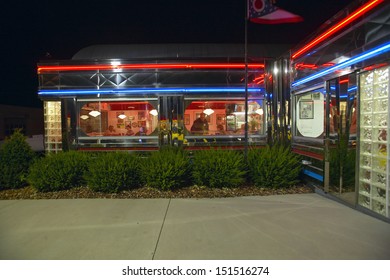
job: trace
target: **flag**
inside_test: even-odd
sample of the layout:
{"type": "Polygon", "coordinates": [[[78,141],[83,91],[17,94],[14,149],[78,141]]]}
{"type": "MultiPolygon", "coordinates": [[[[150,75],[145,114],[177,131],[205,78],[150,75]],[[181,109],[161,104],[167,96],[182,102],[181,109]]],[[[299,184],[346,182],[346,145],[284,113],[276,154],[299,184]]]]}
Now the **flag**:
{"type": "Polygon", "coordinates": [[[274,0],[248,0],[248,17],[251,22],[263,24],[275,24],[290,23],[294,23],[303,21],[303,18],[298,15],[289,12],[285,10],[281,9],[273,4],[274,0]]]}

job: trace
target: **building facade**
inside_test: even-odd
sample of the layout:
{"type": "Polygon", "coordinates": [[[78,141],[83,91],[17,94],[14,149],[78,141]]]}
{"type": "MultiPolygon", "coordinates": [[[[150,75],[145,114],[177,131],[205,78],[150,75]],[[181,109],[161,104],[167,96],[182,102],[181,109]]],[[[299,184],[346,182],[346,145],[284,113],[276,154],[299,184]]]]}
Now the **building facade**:
{"type": "Polygon", "coordinates": [[[38,95],[44,102],[45,126],[45,147],[48,152],[72,148],[82,150],[156,150],[165,145],[181,145],[187,149],[201,149],[205,147],[216,146],[239,149],[249,145],[260,146],[279,140],[291,139],[292,150],[303,157],[304,174],[318,189],[352,206],[387,220],[390,218],[390,160],[388,152],[390,145],[387,135],[389,127],[390,2],[382,0],[357,0],[329,20],[314,34],[282,56],[264,46],[250,46],[247,64],[244,57],[244,46],[224,45],[160,45],[126,46],[93,46],[80,51],[69,61],[43,62],[38,65],[39,87],[38,95]],[[267,57],[280,57],[271,60],[267,57]]]}
{"type": "Polygon", "coordinates": [[[181,145],[186,148],[193,149],[205,146],[217,146],[235,148],[241,148],[247,143],[254,145],[263,145],[266,141],[266,119],[267,111],[264,81],[265,66],[268,60],[263,58],[279,50],[273,46],[253,46],[249,48],[249,58],[246,66],[244,58],[244,46],[238,45],[152,45],[92,46],[78,52],[70,61],[43,62],[38,65],[39,87],[38,95],[44,102],[45,126],[45,146],[47,151],[57,151],[69,148],[84,150],[109,150],[114,149],[137,150],[149,150],[158,149],[163,145],[181,145]],[[202,129],[196,128],[196,124],[204,112],[205,118],[202,129]],[[245,123],[249,123],[246,134],[245,123]]]}
{"type": "Polygon", "coordinates": [[[291,51],[291,55],[292,135],[293,150],[305,157],[305,174],[323,191],[351,205],[387,218],[390,218],[389,171],[389,141],[387,137],[389,126],[389,72],[390,50],[390,3],[386,1],[356,1],[329,21],[313,36],[291,51]]]}

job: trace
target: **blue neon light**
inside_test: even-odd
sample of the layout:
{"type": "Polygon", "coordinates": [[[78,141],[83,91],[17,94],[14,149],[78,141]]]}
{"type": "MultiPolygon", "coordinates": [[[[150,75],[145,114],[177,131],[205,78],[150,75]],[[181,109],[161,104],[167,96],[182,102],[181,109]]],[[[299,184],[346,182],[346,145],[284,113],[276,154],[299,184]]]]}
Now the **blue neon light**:
{"type": "MultiPolygon", "coordinates": [[[[44,96],[55,95],[89,95],[98,94],[102,95],[117,94],[128,94],[126,93],[134,94],[157,93],[226,93],[230,92],[237,93],[245,93],[245,88],[237,87],[232,87],[228,88],[144,88],[122,89],[117,89],[83,90],[42,90],[38,91],[38,95],[44,96]]],[[[259,93],[265,90],[262,88],[248,88],[248,92],[255,93],[259,93]]]]}
{"type": "Polygon", "coordinates": [[[323,182],[324,179],[323,176],[316,173],[312,171],[305,169],[303,171],[304,174],[313,178],[319,181],[323,182]]]}
{"type": "Polygon", "coordinates": [[[361,54],[351,58],[339,64],[332,66],[312,75],[310,75],[302,79],[296,81],[291,84],[292,87],[294,87],[305,83],[316,79],[333,72],[344,68],[350,66],[354,64],[379,55],[384,53],[390,51],[390,43],[388,42],[385,44],[365,52],[361,54]]]}

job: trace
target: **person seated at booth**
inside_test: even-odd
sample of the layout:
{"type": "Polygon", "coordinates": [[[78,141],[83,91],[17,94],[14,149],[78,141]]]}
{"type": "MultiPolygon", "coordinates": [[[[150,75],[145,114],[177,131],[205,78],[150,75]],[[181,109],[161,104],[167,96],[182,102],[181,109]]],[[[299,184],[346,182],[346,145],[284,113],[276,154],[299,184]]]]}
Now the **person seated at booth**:
{"type": "Polygon", "coordinates": [[[209,128],[208,122],[206,118],[206,114],[202,112],[200,115],[200,117],[196,119],[191,127],[191,133],[200,135],[207,134],[208,134],[209,128]]]}

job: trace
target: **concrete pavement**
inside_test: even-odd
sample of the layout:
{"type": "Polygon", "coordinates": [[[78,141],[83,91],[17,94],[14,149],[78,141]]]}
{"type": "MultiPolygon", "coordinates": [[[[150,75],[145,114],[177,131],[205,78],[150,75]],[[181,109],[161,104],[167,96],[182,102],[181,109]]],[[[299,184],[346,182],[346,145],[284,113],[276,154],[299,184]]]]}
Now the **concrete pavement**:
{"type": "Polygon", "coordinates": [[[301,259],[305,260],[372,259],[390,259],[390,224],[367,215],[312,192],[312,194],[283,195],[262,197],[247,197],[211,199],[94,199],[56,200],[26,200],[0,201],[0,259],[82,260],[109,259],[120,260],[181,259],[267,259],[284,260],[301,259]]]}

